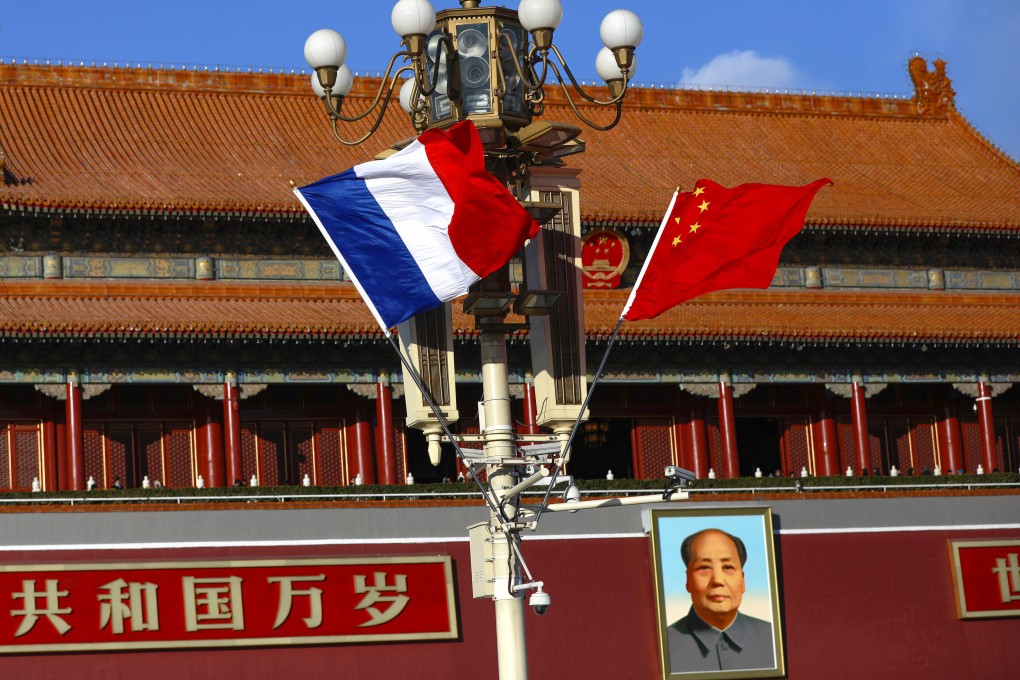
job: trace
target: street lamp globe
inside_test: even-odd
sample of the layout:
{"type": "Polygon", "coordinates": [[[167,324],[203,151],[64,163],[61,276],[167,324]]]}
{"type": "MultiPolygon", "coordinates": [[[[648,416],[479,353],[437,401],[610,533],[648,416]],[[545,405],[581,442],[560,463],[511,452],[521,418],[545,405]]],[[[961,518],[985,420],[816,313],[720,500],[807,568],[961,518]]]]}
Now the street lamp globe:
{"type": "Polygon", "coordinates": [[[613,50],[626,47],[633,49],[639,45],[643,36],[643,29],[640,19],[631,10],[619,9],[608,13],[600,25],[600,36],[605,46],[613,50]]]}
{"type": "MultiPolygon", "coordinates": [[[[349,67],[345,64],[338,68],[336,82],[329,93],[334,97],[346,97],[350,92],[353,86],[354,75],[349,67]]],[[[326,97],[326,92],[320,81],[317,73],[311,74],[311,86],[316,95],[321,99],[326,97]]]]}
{"type": "Polygon", "coordinates": [[[319,29],[312,33],[307,39],[304,46],[304,57],[311,68],[316,69],[331,67],[338,69],[345,61],[347,54],[347,45],[341,34],[331,29],[319,29]]]}
{"type": "Polygon", "coordinates": [[[409,78],[403,83],[399,91],[399,100],[401,107],[406,113],[411,114],[413,110],[412,100],[412,96],[415,84],[414,78],[409,78]]]}
{"type": "Polygon", "coordinates": [[[337,82],[334,88],[334,93],[339,96],[347,96],[350,92],[353,86],[354,74],[348,65],[344,64],[338,69],[337,82]]]}
{"type": "Polygon", "coordinates": [[[554,30],[558,27],[562,19],[562,8],[560,0],[522,0],[519,5],[518,16],[523,27],[530,32],[543,29],[554,30]]]}
{"type": "Polygon", "coordinates": [[[434,29],[436,22],[436,12],[429,0],[398,0],[391,12],[391,23],[394,30],[403,40],[411,36],[427,36],[434,29]]]}
{"type": "Polygon", "coordinates": [[[311,86],[316,96],[321,99],[325,98],[327,94],[325,90],[319,81],[318,74],[313,72],[311,75],[311,86]]]}
{"type": "MultiPolygon", "coordinates": [[[[595,63],[596,70],[600,78],[605,82],[610,83],[623,80],[624,76],[613,52],[608,47],[604,47],[598,52],[595,63]]],[[[626,77],[629,80],[633,78],[636,71],[636,56],[632,56],[630,68],[626,77]]]]}

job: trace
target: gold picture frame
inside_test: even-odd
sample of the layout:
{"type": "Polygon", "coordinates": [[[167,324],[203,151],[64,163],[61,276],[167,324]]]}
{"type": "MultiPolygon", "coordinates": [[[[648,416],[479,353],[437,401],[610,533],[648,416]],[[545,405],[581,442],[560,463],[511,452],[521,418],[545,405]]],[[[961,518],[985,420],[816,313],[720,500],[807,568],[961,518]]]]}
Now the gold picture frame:
{"type": "Polygon", "coordinates": [[[783,677],[786,673],[771,509],[767,507],[650,510],[650,536],[656,598],[662,679],[707,680],[783,677]],[[691,570],[684,563],[683,552],[690,558],[691,570]]]}

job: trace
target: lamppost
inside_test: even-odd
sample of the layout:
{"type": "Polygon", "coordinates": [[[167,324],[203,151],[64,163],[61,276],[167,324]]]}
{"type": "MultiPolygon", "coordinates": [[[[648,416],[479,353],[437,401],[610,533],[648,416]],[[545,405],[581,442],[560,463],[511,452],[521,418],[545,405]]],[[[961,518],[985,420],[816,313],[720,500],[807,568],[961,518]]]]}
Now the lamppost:
{"type": "MultiPolygon", "coordinates": [[[[370,104],[358,113],[345,110],[345,101],[353,86],[353,73],[345,64],[347,49],[343,36],[327,28],[314,32],[305,43],[305,58],[313,69],[312,88],[322,101],[336,139],[349,146],[363,143],[378,130],[400,79],[399,100],[416,133],[470,119],[477,127],[486,152],[487,167],[545,227],[525,248],[525,288],[512,291],[506,268],[477,283],[463,303],[465,311],[475,316],[481,339],[483,402],[480,435],[456,438],[483,442],[482,452],[463,452],[476,480],[485,472],[489,521],[470,527],[474,597],[489,597],[495,601],[498,658],[501,680],[527,678],[523,610],[525,592],[531,591],[530,604],[540,615],[549,607],[549,597],[527,571],[520,550],[520,531],[534,526],[538,516],[520,507],[520,493],[548,478],[549,466],[558,471],[570,453],[566,445],[571,428],[582,419],[586,380],[579,258],[580,217],[576,173],[564,169],[563,157],[584,151],[580,128],[563,122],[542,120],[550,76],[554,75],[574,116],[590,128],[604,132],[619,123],[629,83],[635,71],[634,51],[643,36],[640,20],[629,10],[614,10],[601,22],[600,34],[605,45],[596,57],[596,70],[606,84],[602,100],[583,90],[552,39],[563,15],[560,0],[522,0],[517,11],[499,7],[481,7],[479,0],[460,0],[460,8],[436,12],[428,0],[398,0],[390,18],[403,47],[393,55],[370,104]],[[544,404],[537,423],[551,429],[554,435],[522,437],[515,434],[510,407],[505,320],[511,308],[529,318],[537,403],[544,404]],[[583,113],[576,100],[609,111],[605,122],[594,121],[583,113]],[[340,127],[360,123],[363,134],[346,137],[340,127]],[[545,446],[520,446],[545,439],[545,446]]],[[[457,419],[449,305],[417,315],[399,328],[401,344],[420,374],[420,380],[404,380],[409,426],[425,431],[433,464],[439,464],[442,431],[437,418],[457,419]],[[429,399],[416,386],[420,382],[429,399]]]]}

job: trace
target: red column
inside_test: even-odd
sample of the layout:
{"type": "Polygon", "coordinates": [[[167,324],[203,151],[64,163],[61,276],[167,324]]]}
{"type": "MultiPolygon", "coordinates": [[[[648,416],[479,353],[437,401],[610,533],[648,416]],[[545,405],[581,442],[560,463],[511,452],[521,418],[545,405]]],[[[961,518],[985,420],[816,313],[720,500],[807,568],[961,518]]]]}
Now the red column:
{"type": "Polygon", "coordinates": [[[57,461],[57,469],[56,488],[60,490],[69,490],[69,463],[67,431],[66,425],[63,416],[55,424],[56,455],[57,461]]]}
{"type": "Polygon", "coordinates": [[[85,490],[86,486],[84,459],[84,440],[81,415],[82,397],[80,385],[73,382],[67,382],[67,396],[65,404],[67,445],[68,475],[68,489],[77,491],[85,490]]]}
{"type": "Polygon", "coordinates": [[[200,464],[199,469],[204,478],[205,485],[210,488],[228,486],[225,482],[225,466],[223,429],[218,406],[215,401],[210,401],[205,410],[199,443],[200,464]]]}
{"type": "Polygon", "coordinates": [[[371,426],[369,415],[369,403],[364,400],[355,401],[353,422],[349,432],[348,448],[350,452],[349,461],[351,480],[360,472],[363,484],[372,484],[376,483],[371,426]]]}
{"type": "Polygon", "coordinates": [[[537,409],[534,384],[526,381],[523,385],[523,424],[517,428],[520,434],[527,434],[531,435],[540,433],[540,429],[537,424],[537,409]]]}
{"type": "Polygon", "coordinates": [[[739,476],[739,464],[732,397],[732,389],[726,380],[719,380],[719,422],[723,464],[722,476],[726,478],[734,478],[739,476]]]}
{"type": "Polygon", "coordinates": [[[631,433],[632,465],[635,479],[644,479],[644,455],[641,435],[640,430],[641,426],[637,424],[637,420],[632,420],[631,433]]]}
{"type": "Polygon", "coordinates": [[[43,427],[42,429],[43,468],[40,472],[41,491],[55,491],[59,489],[58,482],[58,448],[55,412],[54,406],[57,402],[51,399],[45,399],[43,427]]]}
{"type": "Polygon", "coordinates": [[[832,414],[830,401],[824,390],[824,386],[818,386],[821,388],[816,396],[817,404],[813,426],[815,445],[815,475],[820,476],[833,476],[839,474],[838,440],[837,440],[835,424],[832,414]]]}
{"type": "Polygon", "coordinates": [[[690,469],[694,466],[690,463],[691,453],[691,441],[692,435],[689,414],[689,405],[690,395],[678,388],[677,403],[677,412],[674,420],[673,431],[676,442],[676,456],[674,462],[682,468],[690,469]]]}
{"type": "Polygon", "coordinates": [[[376,414],[376,464],[379,475],[379,483],[389,485],[397,484],[397,472],[392,400],[392,388],[381,380],[377,385],[376,414]]]}
{"type": "Polygon", "coordinates": [[[856,465],[858,474],[868,473],[871,469],[870,449],[867,420],[865,394],[863,385],[855,379],[852,383],[852,394],[851,398],[852,420],[856,458],[856,465]]]}
{"type": "Polygon", "coordinates": [[[961,445],[961,434],[958,420],[954,408],[950,403],[944,406],[944,418],[939,422],[940,448],[943,453],[942,459],[949,468],[949,472],[954,473],[959,470],[965,470],[965,462],[961,445]]]}
{"type": "Polygon", "coordinates": [[[692,411],[691,432],[692,436],[691,443],[691,461],[692,467],[691,471],[695,473],[699,479],[707,478],[710,465],[710,456],[702,404],[700,399],[692,399],[691,406],[692,411]]]}
{"type": "Polygon", "coordinates": [[[239,408],[239,396],[237,386],[228,381],[224,383],[223,420],[224,456],[228,485],[239,479],[246,483],[248,480],[243,479],[241,459],[241,442],[239,408]]]}
{"type": "Polygon", "coordinates": [[[702,403],[699,398],[687,393],[681,393],[681,416],[685,421],[682,425],[682,431],[685,454],[680,464],[695,474],[699,479],[707,478],[709,467],[709,452],[702,403]]]}
{"type": "Polygon", "coordinates": [[[992,472],[998,469],[997,458],[997,451],[994,427],[994,422],[991,401],[991,393],[990,386],[981,380],[978,384],[978,395],[976,403],[979,419],[981,437],[983,466],[986,472],[992,472]]]}

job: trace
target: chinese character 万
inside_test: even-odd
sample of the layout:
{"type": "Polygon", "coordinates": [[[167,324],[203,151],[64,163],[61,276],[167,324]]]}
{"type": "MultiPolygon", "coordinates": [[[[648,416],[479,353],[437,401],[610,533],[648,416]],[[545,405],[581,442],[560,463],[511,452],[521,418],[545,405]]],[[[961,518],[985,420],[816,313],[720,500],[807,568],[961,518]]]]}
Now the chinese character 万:
{"type": "Polygon", "coordinates": [[[992,571],[998,575],[1000,589],[1001,601],[1004,603],[1015,601],[1020,601],[1020,562],[1018,562],[1018,553],[1010,553],[1008,556],[1008,566],[1006,558],[998,558],[996,561],[996,566],[992,571]]]}
{"type": "Polygon", "coordinates": [[[399,616],[411,598],[403,594],[407,589],[407,576],[400,574],[394,576],[394,585],[386,585],[386,572],[374,572],[374,585],[368,585],[366,575],[354,575],[356,593],[365,595],[354,610],[364,610],[371,616],[370,620],[359,625],[359,627],[375,626],[388,622],[399,616]],[[392,603],[382,612],[373,605],[377,603],[392,603]],[[395,595],[383,595],[384,592],[395,592],[395,595]]]}
{"type": "Polygon", "coordinates": [[[183,577],[186,631],[190,632],[213,629],[223,629],[244,630],[243,601],[241,591],[242,578],[233,576],[225,578],[205,578],[183,577]]]}
{"type": "Polygon", "coordinates": [[[151,583],[126,582],[122,579],[118,579],[101,587],[106,593],[100,593],[97,597],[101,605],[100,613],[101,617],[100,630],[110,625],[113,634],[124,634],[124,621],[130,619],[132,631],[159,630],[159,622],[156,596],[158,585],[151,583]]]}
{"type": "Polygon", "coordinates": [[[314,587],[302,590],[294,589],[294,582],[311,581],[326,581],[325,573],[312,576],[272,577],[266,579],[270,583],[280,583],[280,597],[276,619],[273,628],[278,628],[285,622],[290,615],[294,596],[309,596],[309,616],[303,620],[308,628],[316,628],[322,624],[322,589],[314,587]]]}
{"type": "Polygon", "coordinates": [[[70,591],[58,590],[59,582],[55,579],[47,579],[45,593],[37,593],[35,589],[37,583],[33,580],[23,580],[23,592],[12,594],[13,599],[22,599],[24,603],[24,609],[11,611],[12,616],[24,616],[15,634],[15,638],[30,632],[41,615],[46,617],[56,630],[62,635],[71,629],[70,625],[59,616],[72,613],[71,607],[59,608],[59,599],[68,595],[70,591]],[[45,607],[37,608],[39,600],[45,598],[45,607]]]}

